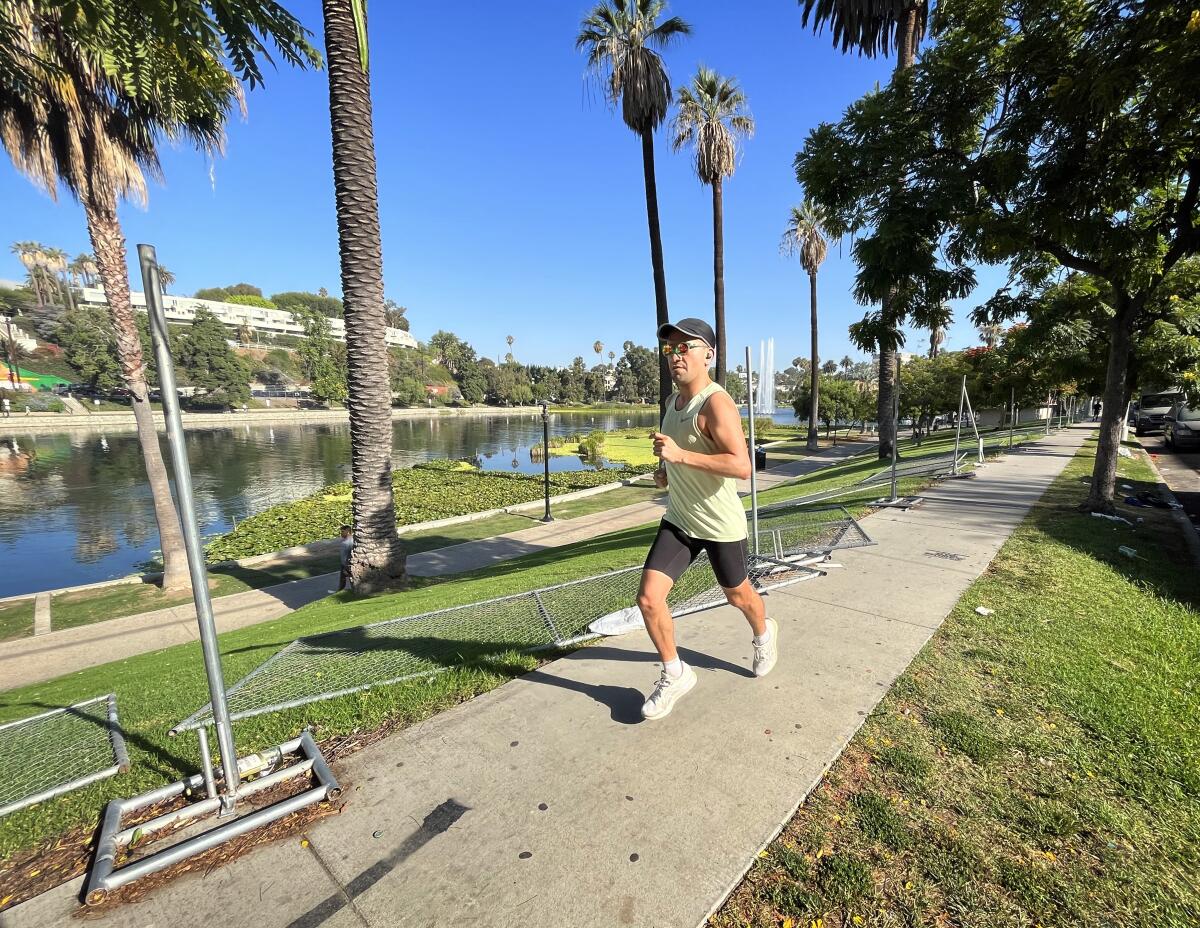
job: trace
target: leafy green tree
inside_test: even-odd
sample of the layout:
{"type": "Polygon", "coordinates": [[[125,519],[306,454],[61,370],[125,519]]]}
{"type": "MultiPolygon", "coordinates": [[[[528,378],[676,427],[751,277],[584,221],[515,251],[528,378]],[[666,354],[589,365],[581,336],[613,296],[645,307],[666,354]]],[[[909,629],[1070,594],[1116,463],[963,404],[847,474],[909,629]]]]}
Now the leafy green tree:
{"type": "Polygon", "coordinates": [[[270,301],[277,308],[294,312],[304,311],[315,312],[331,318],[343,318],[343,305],[341,299],[302,291],[288,291],[271,295],[270,301]]]}
{"type": "Polygon", "coordinates": [[[396,328],[406,332],[410,331],[410,323],[406,316],[407,308],[399,304],[394,300],[390,299],[386,299],[384,304],[385,310],[386,322],[389,327],[396,328]]]}
{"type": "Polygon", "coordinates": [[[298,351],[302,370],[309,380],[311,394],[319,403],[344,402],[347,395],[345,369],[337,362],[336,343],[331,336],[327,318],[317,313],[307,313],[303,319],[305,334],[298,351]]]}
{"type": "MultiPolygon", "coordinates": [[[[671,42],[691,33],[691,27],[679,17],[660,19],[667,9],[664,0],[601,0],[583,21],[574,46],[586,53],[589,68],[601,81],[612,108],[620,106],[623,122],[641,139],[645,188],[656,306],[656,327],[669,321],[654,164],[653,133],[666,118],[672,98],[669,76],[659,51],[668,47],[671,42]]],[[[671,393],[669,369],[665,358],[658,357],[658,391],[660,408],[665,408],[666,397],[671,393]]]]}
{"type": "MultiPolygon", "coordinates": [[[[818,418],[826,426],[827,438],[831,429],[840,421],[849,421],[854,418],[860,394],[851,382],[828,375],[820,376],[818,387],[818,418]]],[[[801,383],[800,390],[793,400],[792,406],[798,419],[807,419],[811,412],[811,380],[801,383]]]]}
{"type": "MultiPolygon", "coordinates": [[[[1200,138],[1194,130],[1200,119],[1200,41],[1188,8],[1165,2],[1046,0],[1035,5],[1025,0],[973,0],[941,7],[939,39],[914,72],[905,120],[910,183],[921,190],[930,208],[949,211],[953,229],[945,250],[957,261],[1010,262],[1016,279],[1034,288],[1071,270],[1107,281],[1111,295],[1103,417],[1092,483],[1085,507],[1098,512],[1112,509],[1117,457],[1126,403],[1135,385],[1130,369],[1137,333],[1155,323],[1165,280],[1181,261],[1200,252],[1200,138]]],[[[973,320],[980,325],[1001,323],[1010,318],[993,302],[973,320]]]]}
{"type": "Polygon", "coordinates": [[[270,300],[260,295],[246,294],[231,294],[225,301],[229,303],[267,309],[274,309],[278,307],[270,300]]]}
{"type": "Polygon", "coordinates": [[[210,301],[221,302],[228,302],[230,295],[228,289],[224,288],[201,288],[194,292],[194,298],[210,301]]]}
{"type": "Polygon", "coordinates": [[[748,111],[744,94],[734,81],[701,65],[690,83],[677,90],[677,113],[672,123],[673,135],[672,143],[675,150],[691,145],[694,152],[694,168],[701,183],[711,187],[713,205],[715,350],[716,380],[724,387],[727,363],[723,249],[723,179],[733,175],[738,161],[738,137],[752,137],[754,130],[754,120],[748,111]]]}
{"type": "Polygon", "coordinates": [[[22,287],[16,288],[0,287],[0,312],[6,315],[14,316],[22,314],[35,305],[37,296],[30,290],[22,287]]]}
{"type": "Polygon", "coordinates": [[[625,352],[624,357],[628,362],[634,381],[634,402],[654,403],[659,385],[656,378],[659,358],[659,353],[643,346],[631,345],[625,352]]]}
{"type": "Polygon", "coordinates": [[[918,443],[923,440],[937,417],[957,412],[963,377],[968,371],[967,364],[960,353],[944,353],[935,358],[915,357],[901,367],[900,373],[901,389],[900,394],[901,414],[912,417],[914,423],[914,434],[918,443]]]}
{"type": "Polygon", "coordinates": [[[207,309],[199,309],[190,328],[179,336],[176,357],[179,364],[186,370],[193,385],[205,389],[212,401],[232,405],[246,402],[249,398],[249,371],[247,365],[234,352],[228,343],[226,327],[207,309]]]}

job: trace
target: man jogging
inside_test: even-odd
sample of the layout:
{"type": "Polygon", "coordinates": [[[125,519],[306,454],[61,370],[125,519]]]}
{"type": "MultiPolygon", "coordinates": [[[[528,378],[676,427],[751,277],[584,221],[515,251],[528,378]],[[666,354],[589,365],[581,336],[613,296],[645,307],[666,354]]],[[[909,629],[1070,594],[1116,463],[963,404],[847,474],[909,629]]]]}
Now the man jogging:
{"type": "Polygon", "coordinates": [[[667,402],[659,432],[654,433],[654,454],[662,460],[655,484],[669,489],[668,507],[645,563],[637,604],[664,667],[660,679],[641,712],[648,721],[664,718],[697,681],[694,670],[680,660],[675,646],[673,620],[665,600],[675,582],[702,550],[707,552],[712,567],[729,603],[742,611],[754,632],[754,675],[762,677],[771,670],[777,659],[778,626],[774,619],[766,619],[763,601],[746,576],[746,515],[736,491],[735,480],[749,478],[751,465],[738,409],[727,392],[709,377],[708,366],[713,356],[714,333],[707,323],[692,317],[661,326],[657,332],[676,389],[667,402]]]}

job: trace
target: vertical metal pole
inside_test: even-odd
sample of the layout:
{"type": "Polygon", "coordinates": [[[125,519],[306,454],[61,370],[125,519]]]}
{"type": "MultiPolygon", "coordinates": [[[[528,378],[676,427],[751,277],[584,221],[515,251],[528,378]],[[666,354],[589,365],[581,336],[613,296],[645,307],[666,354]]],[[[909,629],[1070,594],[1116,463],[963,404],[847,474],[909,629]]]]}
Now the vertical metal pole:
{"type": "Polygon", "coordinates": [[[751,466],[751,474],[750,478],[751,492],[752,550],[756,556],[759,552],[758,527],[757,474],[754,417],[753,377],[751,363],[751,349],[748,344],[745,349],[746,363],[748,424],[748,437],[751,466]]]}
{"type": "Polygon", "coordinates": [[[207,798],[212,799],[217,797],[210,750],[206,727],[202,726],[196,729],[201,755],[201,762],[202,772],[207,798]]]}
{"type": "Polygon", "coordinates": [[[1048,437],[1051,429],[1052,414],[1051,401],[1052,394],[1048,392],[1046,406],[1047,419],[1045,433],[1048,437]]]}
{"type": "Polygon", "coordinates": [[[898,498],[897,487],[897,469],[900,409],[900,370],[899,355],[895,353],[896,361],[895,384],[893,394],[893,440],[891,450],[891,491],[890,498],[893,502],[898,498]]]}
{"type": "Polygon", "coordinates": [[[1008,447],[1010,451],[1013,444],[1013,437],[1014,421],[1016,412],[1015,401],[1015,388],[1011,388],[1010,393],[1010,401],[1009,414],[1010,422],[1008,447]]]}
{"type": "Polygon", "coordinates": [[[553,521],[550,505],[550,478],[548,432],[548,418],[547,403],[541,403],[542,411],[543,435],[545,512],[541,521],[548,523],[553,521]]]}
{"type": "Polygon", "coordinates": [[[155,249],[152,245],[138,244],[138,252],[162,399],[168,442],[171,451],[176,491],[198,622],[204,662],[224,775],[223,809],[227,812],[232,810],[239,781],[236,752],[226,700],[215,627],[194,503],[191,473],[185,445],[173,364],[169,348],[168,330],[163,307],[155,249]]]}
{"type": "Polygon", "coordinates": [[[961,430],[961,421],[963,410],[964,399],[966,391],[966,377],[964,374],[960,391],[960,398],[956,423],[956,433],[954,451],[952,462],[952,474],[957,474],[958,466],[958,457],[960,444],[961,430]]]}

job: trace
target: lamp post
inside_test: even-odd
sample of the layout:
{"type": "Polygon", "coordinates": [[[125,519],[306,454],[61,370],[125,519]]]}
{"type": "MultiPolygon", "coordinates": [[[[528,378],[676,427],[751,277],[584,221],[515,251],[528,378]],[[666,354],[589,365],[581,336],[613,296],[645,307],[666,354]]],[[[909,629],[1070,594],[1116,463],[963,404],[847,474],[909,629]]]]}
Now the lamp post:
{"type": "Polygon", "coordinates": [[[550,478],[548,432],[548,410],[546,402],[540,403],[542,411],[543,437],[544,481],[545,509],[544,515],[541,521],[548,523],[553,521],[550,506],[550,478]]]}

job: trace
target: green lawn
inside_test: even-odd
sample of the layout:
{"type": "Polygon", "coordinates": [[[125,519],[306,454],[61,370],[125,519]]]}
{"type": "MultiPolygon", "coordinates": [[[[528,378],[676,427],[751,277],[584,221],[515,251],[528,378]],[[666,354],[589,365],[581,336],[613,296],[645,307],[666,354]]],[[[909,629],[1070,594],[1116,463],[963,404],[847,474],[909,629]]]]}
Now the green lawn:
{"type": "MultiPolygon", "coordinates": [[[[58,630],[155,610],[192,601],[191,591],[167,594],[153,583],[130,583],[97,589],[59,594],[51,598],[51,624],[53,629],[58,630]]],[[[265,565],[261,568],[225,565],[210,569],[210,596],[224,596],[337,570],[340,563],[336,554],[318,558],[300,559],[284,564],[265,565]]]]}
{"type": "MultiPolygon", "coordinates": [[[[710,923],[717,926],[849,926],[1086,926],[1190,928],[1200,923],[1200,588],[1169,512],[1118,506],[1134,526],[1114,525],[1078,512],[1092,468],[1095,444],[1088,442],[865,723],[819,785],[710,923]],[[1137,560],[1118,554],[1120,544],[1137,549],[1137,560]],[[973,612],[978,605],[995,611],[985,618],[973,612]]],[[[1156,486],[1145,462],[1121,460],[1120,477],[1140,489],[1156,486]]]]}
{"type": "Polygon", "coordinates": [[[33,634],[35,605],[33,598],[4,603],[0,603],[0,641],[28,636],[33,634]]]}

